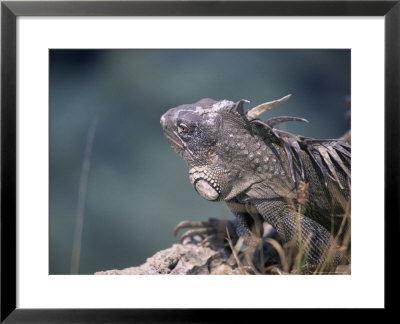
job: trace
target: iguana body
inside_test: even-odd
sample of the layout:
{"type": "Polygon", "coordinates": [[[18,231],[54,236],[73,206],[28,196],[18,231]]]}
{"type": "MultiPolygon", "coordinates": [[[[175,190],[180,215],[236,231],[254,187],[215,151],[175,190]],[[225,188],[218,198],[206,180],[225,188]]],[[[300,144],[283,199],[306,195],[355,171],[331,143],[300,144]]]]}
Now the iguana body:
{"type": "Polygon", "coordinates": [[[244,99],[236,103],[227,100],[217,101],[210,99],[203,99],[193,104],[179,106],[170,110],[162,116],[161,123],[166,137],[172,147],[188,164],[190,181],[201,196],[211,201],[225,201],[230,209],[236,217],[236,234],[244,239],[248,245],[256,245],[263,234],[261,225],[266,222],[276,229],[283,242],[293,241],[305,251],[307,265],[317,265],[326,261],[334,265],[339,264],[341,257],[338,242],[333,237],[343,230],[340,228],[349,206],[350,196],[350,146],[342,140],[317,140],[296,135],[275,129],[275,125],[281,122],[294,120],[306,121],[300,118],[288,117],[275,117],[264,122],[256,118],[264,111],[284,100],[264,104],[245,112],[243,108],[244,99]],[[328,251],[333,251],[327,261],[328,251]]]}

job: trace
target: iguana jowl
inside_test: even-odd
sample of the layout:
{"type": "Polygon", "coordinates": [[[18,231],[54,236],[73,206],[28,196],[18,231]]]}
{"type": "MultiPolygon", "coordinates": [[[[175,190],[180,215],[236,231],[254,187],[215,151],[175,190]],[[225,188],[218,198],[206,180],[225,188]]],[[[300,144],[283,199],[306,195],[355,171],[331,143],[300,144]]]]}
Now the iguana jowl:
{"type": "Polygon", "coordinates": [[[245,112],[243,107],[246,100],[235,101],[203,99],[193,104],[180,105],[167,111],[160,119],[165,135],[171,146],[189,165],[189,178],[196,191],[207,200],[225,202],[236,217],[236,232],[249,246],[262,237],[262,232],[255,233],[254,224],[268,223],[277,230],[283,242],[295,241],[297,245],[304,248],[308,265],[317,265],[327,260],[328,250],[334,251],[329,263],[334,265],[339,263],[341,256],[334,236],[338,233],[350,201],[350,145],[341,139],[318,140],[289,133],[273,128],[277,124],[288,121],[307,121],[300,118],[284,116],[262,121],[258,119],[261,114],[290,97],[286,96],[282,99],[263,104],[245,112]]]}

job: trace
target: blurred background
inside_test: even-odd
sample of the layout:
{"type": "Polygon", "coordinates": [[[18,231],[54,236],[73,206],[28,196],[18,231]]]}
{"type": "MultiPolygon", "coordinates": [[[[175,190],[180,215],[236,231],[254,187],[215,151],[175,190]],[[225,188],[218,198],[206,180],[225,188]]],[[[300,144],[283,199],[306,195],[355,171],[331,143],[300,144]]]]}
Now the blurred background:
{"type": "Polygon", "coordinates": [[[333,138],[342,136],[351,126],[344,116],[349,109],[345,104],[345,97],[351,95],[350,50],[50,50],[50,267],[49,274],[92,274],[96,271],[125,268],[142,264],[146,258],[180,240],[172,235],[175,225],[182,220],[206,220],[210,217],[233,218],[223,202],[209,202],[198,195],[190,184],[187,165],[169,146],[163,135],[159,120],[162,114],[170,108],[207,97],[218,100],[227,99],[234,101],[245,99],[252,101],[248,108],[264,102],[280,98],[289,93],[293,95],[290,100],[267,113],[262,119],[273,116],[290,115],[309,119],[309,124],[292,122],[281,125],[281,129],[316,138],[333,138]]]}

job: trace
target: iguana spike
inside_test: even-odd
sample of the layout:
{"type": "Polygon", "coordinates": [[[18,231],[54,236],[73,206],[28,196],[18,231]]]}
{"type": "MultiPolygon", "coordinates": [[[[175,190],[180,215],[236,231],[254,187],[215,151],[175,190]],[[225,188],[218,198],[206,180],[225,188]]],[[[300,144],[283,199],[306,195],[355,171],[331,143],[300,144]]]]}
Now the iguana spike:
{"type": "Polygon", "coordinates": [[[316,150],[312,145],[308,144],[307,143],[306,149],[309,155],[315,163],[321,172],[321,176],[323,181],[325,185],[326,186],[327,186],[327,182],[324,173],[324,171],[321,165],[316,158],[313,151],[317,151],[316,150]]]}
{"type": "Polygon", "coordinates": [[[240,100],[236,103],[235,104],[232,108],[231,111],[233,111],[237,112],[242,115],[243,113],[244,115],[244,107],[243,107],[245,103],[250,103],[250,101],[248,100],[242,99],[240,100]]]}
{"type": "Polygon", "coordinates": [[[296,139],[290,138],[288,141],[289,144],[296,156],[298,161],[299,161],[301,174],[301,178],[304,182],[305,178],[304,167],[303,161],[301,155],[301,149],[296,139]]]}
{"type": "Polygon", "coordinates": [[[262,114],[276,106],[284,102],[290,98],[292,94],[289,94],[285,96],[285,97],[259,105],[253,108],[246,113],[246,116],[249,121],[251,121],[257,118],[262,114]]]}
{"type": "Polygon", "coordinates": [[[325,146],[328,151],[329,155],[333,158],[335,162],[337,162],[342,169],[347,175],[349,178],[350,176],[350,172],[346,166],[344,164],[342,160],[336,152],[335,149],[329,146],[325,145],[325,146]]]}
{"type": "Polygon", "coordinates": [[[308,120],[302,118],[287,116],[281,116],[277,117],[274,117],[267,120],[264,122],[267,124],[271,127],[273,127],[278,124],[289,121],[299,121],[308,123],[308,120]]]}
{"type": "Polygon", "coordinates": [[[335,148],[335,150],[339,152],[345,156],[349,158],[351,158],[351,156],[350,152],[346,150],[347,147],[343,145],[336,145],[335,148]]]}
{"type": "Polygon", "coordinates": [[[269,131],[278,139],[280,139],[281,138],[279,134],[276,132],[279,131],[275,129],[264,122],[260,120],[253,120],[252,122],[256,124],[258,124],[260,125],[269,131]]]}
{"type": "Polygon", "coordinates": [[[290,151],[290,145],[288,143],[284,142],[284,147],[288,160],[289,168],[291,177],[293,182],[296,183],[296,180],[294,170],[293,160],[292,155],[290,151]]]}
{"type": "Polygon", "coordinates": [[[340,189],[343,189],[343,186],[340,181],[337,174],[332,161],[331,160],[328,152],[326,148],[327,147],[320,145],[322,146],[318,146],[317,149],[319,152],[323,160],[328,168],[334,179],[337,183],[339,185],[340,189]]]}

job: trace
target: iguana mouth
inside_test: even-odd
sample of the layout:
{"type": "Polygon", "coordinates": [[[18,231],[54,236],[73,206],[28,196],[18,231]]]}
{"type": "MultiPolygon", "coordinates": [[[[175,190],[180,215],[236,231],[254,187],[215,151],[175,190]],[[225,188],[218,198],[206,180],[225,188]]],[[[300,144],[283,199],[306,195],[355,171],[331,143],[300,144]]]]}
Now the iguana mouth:
{"type": "Polygon", "coordinates": [[[166,138],[175,145],[182,149],[184,149],[184,147],[182,143],[180,143],[175,139],[174,138],[167,134],[165,134],[166,138]]]}

